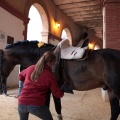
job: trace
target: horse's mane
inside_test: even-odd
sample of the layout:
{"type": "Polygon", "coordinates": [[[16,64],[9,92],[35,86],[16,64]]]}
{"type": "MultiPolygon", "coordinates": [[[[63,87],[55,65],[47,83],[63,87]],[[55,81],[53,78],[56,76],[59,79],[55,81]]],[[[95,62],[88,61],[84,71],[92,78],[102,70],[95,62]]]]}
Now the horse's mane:
{"type": "Polygon", "coordinates": [[[51,44],[46,44],[45,42],[43,46],[39,47],[38,46],[39,41],[32,41],[24,40],[22,41],[18,41],[12,44],[8,44],[5,48],[4,50],[7,51],[7,54],[10,54],[14,52],[14,54],[17,53],[15,54],[21,53],[25,53],[23,52],[28,53],[33,53],[34,51],[34,53],[39,51],[39,49],[46,47],[46,49],[49,49],[50,51],[50,49],[55,47],[55,46],[51,44]]]}
{"type": "MultiPolygon", "coordinates": [[[[11,44],[8,44],[5,48],[5,49],[9,49],[13,47],[20,46],[26,46],[30,45],[32,47],[39,47],[36,45],[40,42],[38,41],[32,41],[24,40],[22,41],[18,41],[11,44]]],[[[51,44],[48,44],[44,43],[44,46],[48,46],[53,47],[55,46],[51,44]]]]}

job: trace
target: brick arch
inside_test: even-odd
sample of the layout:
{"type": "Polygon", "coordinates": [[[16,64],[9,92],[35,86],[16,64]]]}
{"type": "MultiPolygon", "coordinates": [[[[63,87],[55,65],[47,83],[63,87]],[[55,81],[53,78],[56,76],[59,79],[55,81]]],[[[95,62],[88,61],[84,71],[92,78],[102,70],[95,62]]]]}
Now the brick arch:
{"type": "Polygon", "coordinates": [[[26,16],[28,16],[30,7],[33,5],[38,11],[40,14],[42,21],[42,41],[45,41],[43,42],[48,43],[48,37],[50,28],[50,24],[48,23],[50,23],[49,18],[49,14],[48,13],[45,5],[44,2],[43,2],[40,0],[29,0],[26,4],[24,13],[25,13],[26,16]]]}
{"type": "MultiPolygon", "coordinates": [[[[70,44],[72,44],[72,36],[70,30],[67,28],[63,28],[62,31],[64,30],[66,32],[68,40],[70,41],[70,44]]],[[[62,33],[61,31],[61,35],[62,37],[62,33]]]]}

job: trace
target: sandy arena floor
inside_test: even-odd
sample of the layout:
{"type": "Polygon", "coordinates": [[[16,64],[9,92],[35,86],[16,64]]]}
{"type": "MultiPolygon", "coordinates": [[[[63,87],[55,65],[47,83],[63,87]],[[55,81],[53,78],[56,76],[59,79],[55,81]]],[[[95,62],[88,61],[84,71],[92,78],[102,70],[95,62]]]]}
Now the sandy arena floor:
{"type": "MultiPolygon", "coordinates": [[[[65,95],[62,99],[62,108],[63,120],[109,120],[110,118],[110,109],[109,102],[104,102],[101,96],[101,89],[93,89],[95,90],[86,91],[82,92],[74,91],[74,95],[72,94],[65,94],[65,95]]],[[[4,95],[0,95],[0,120],[19,120],[19,117],[17,109],[17,99],[13,97],[5,97],[4,95]]],[[[54,108],[54,104],[51,96],[51,102],[50,109],[53,116],[54,120],[57,120],[57,115],[54,108]]],[[[17,95],[17,89],[13,89],[8,91],[8,94],[13,96],[17,95]]],[[[31,115],[29,116],[29,120],[38,120],[40,119],[35,116],[31,115]]],[[[120,120],[120,115],[118,119],[119,120],[120,120]]]]}

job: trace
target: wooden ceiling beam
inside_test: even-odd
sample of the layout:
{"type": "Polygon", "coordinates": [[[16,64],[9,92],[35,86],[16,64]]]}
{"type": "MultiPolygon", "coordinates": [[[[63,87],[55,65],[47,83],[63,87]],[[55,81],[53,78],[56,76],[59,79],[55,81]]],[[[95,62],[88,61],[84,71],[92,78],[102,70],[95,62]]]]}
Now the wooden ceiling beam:
{"type": "MultiPolygon", "coordinates": [[[[85,26],[91,29],[94,29],[95,27],[88,25],[78,25],[81,26],[85,26]]],[[[104,27],[99,27],[99,29],[102,29],[104,27]]],[[[97,27],[97,26],[96,25],[96,27],[97,27]]]]}
{"type": "Polygon", "coordinates": [[[98,30],[100,30],[104,27],[100,27],[96,26],[95,27],[88,25],[79,25],[82,26],[86,26],[91,29],[93,29],[97,31],[98,30]],[[97,30],[97,28],[98,28],[98,29],[97,30]]]}
{"type": "Polygon", "coordinates": [[[91,7],[95,5],[100,5],[100,2],[98,1],[87,1],[85,2],[72,3],[64,4],[60,5],[62,4],[58,5],[56,5],[60,7],[60,9],[66,9],[78,7],[84,7],[91,6],[91,7]]]}
{"type": "Polygon", "coordinates": [[[84,2],[95,1],[100,1],[98,0],[54,0],[55,4],[58,5],[62,5],[72,3],[79,3],[82,2],[80,3],[84,2]]]}
{"type": "Polygon", "coordinates": [[[79,24],[81,25],[85,25],[93,27],[102,27],[102,25],[100,24],[95,23],[93,24],[85,23],[87,24],[79,24]]]}
{"type": "Polygon", "coordinates": [[[94,30],[97,31],[102,31],[102,28],[101,30],[102,27],[94,27],[94,30]]]}
{"type": "Polygon", "coordinates": [[[92,28],[97,27],[103,27],[103,25],[95,23],[91,23],[93,24],[87,22],[85,23],[84,24],[79,22],[78,24],[81,26],[85,26],[94,27],[92,28]]]}
{"type": "Polygon", "coordinates": [[[94,28],[98,29],[102,28],[101,24],[100,26],[96,25],[84,24],[85,25],[81,24],[80,27],[82,25],[83,26],[87,26],[93,29],[93,28],[96,29],[94,28]]]}
{"type": "Polygon", "coordinates": [[[80,22],[77,23],[80,24],[85,25],[96,26],[97,25],[98,26],[102,26],[102,24],[97,22],[98,21],[90,22],[85,21],[84,23],[80,22]]]}
{"type": "Polygon", "coordinates": [[[79,12],[68,13],[66,14],[70,17],[77,16],[81,16],[94,15],[102,15],[102,13],[99,9],[99,11],[88,11],[87,13],[85,12],[81,12],[77,13],[79,12]]]}
{"type": "Polygon", "coordinates": [[[98,9],[91,10],[87,10],[81,11],[78,9],[79,10],[74,10],[67,12],[63,12],[68,15],[68,14],[72,14],[76,13],[76,12],[80,14],[80,13],[83,14],[87,14],[92,13],[90,14],[95,13],[99,12],[98,13],[101,11],[98,7],[98,9]]]}
{"type": "Polygon", "coordinates": [[[83,23],[90,22],[88,23],[95,22],[102,23],[102,19],[96,21],[91,19],[91,20],[79,21],[78,22],[83,23]]]}
{"type": "Polygon", "coordinates": [[[95,18],[101,17],[101,18],[103,17],[99,14],[95,15],[90,14],[88,15],[77,16],[73,16],[70,18],[74,19],[78,19],[81,18],[83,19],[92,18],[90,19],[95,18]]]}
{"type": "Polygon", "coordinates": [[[97,17],[91,18],[92,17],[88,18],[84,18],[86,19],[82,18],[74,18],[72,19],[76,22],[78,21],[82,21],[95,20],[102,20],[102,17],[99,17],[95,18],[97,17]]]}
{"type": "Polygon", "coordinates": [[[93,7],[86,6],[88,7],[77,7],[69,9],[64,9],[64,12],[66,13],[73,12],[77,12],[75,11],[79,12],[86,11],[92,11],[101,10],[103,9],[99,6],[101,5],[97,5],[93,7]]]}
{"type": "Polygon", "coordinates": [[[86,24],[82,25],[84,24],[80,24],[80,26],[86,26],[92,28],[92,29],[98,27],[99,29],[103,27],[102,26],[92,25],[88,24],[90,25],[86,24]]]}
{"type": "Polygon", "coordinates": [[[103,23],[102,8],[100,2],[100,0],[52,0],[55,2],[56,6],[60,8],[61,10],[62,11],[70,18],[76,23],[81,26],[82,26],[86,27],[95,31],[97,36],[102,38],[103,23]]]}

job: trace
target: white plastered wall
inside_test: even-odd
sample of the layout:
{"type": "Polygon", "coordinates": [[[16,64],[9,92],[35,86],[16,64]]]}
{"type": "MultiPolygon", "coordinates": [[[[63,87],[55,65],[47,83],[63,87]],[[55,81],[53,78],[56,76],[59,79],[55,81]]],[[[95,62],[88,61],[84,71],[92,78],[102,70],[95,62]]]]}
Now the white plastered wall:
{"type": "MultiPolygon", "coordinates": [[[[2,33],[6,36],[5,37],[4,39],[0,39],[0,49],[4,49],[7,44],[7,36],[10,36],[14,38],[14,42],[16,41],[20,41],[24,39],[23,32],[24,28],[23,21],[11,14],[4,9],[0,7],[0,33],[2,33]]],[[[13,71],[12,71],[7,80],[7,86],[9,87],[13,87],[18,85],[18,77],[19,69],[19,65],[15,66],[15,67],[13,71]]]]}

